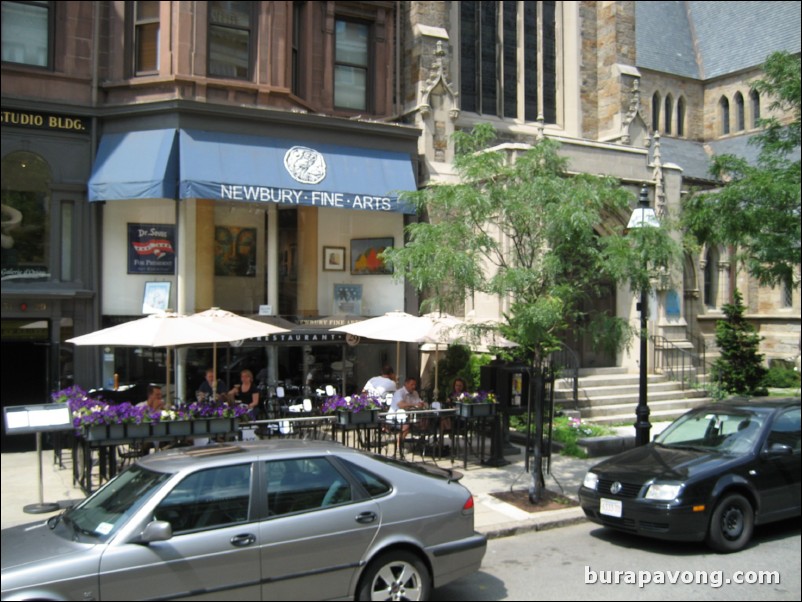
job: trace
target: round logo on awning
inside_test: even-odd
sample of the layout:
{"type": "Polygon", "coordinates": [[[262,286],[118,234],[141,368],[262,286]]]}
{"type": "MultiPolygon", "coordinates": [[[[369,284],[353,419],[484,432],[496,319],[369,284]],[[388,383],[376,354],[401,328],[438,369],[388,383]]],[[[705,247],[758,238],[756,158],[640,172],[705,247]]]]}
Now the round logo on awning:
{"type": "Polygon", "coordinates": [[[284,163],[285,167],[292,178],[301,183],[308,184],[316,184],[322,181],[326,176],[327,169],[324,157],[317,151],[308,147],[294,146],[287,151],[284,158],[284,163]]]}

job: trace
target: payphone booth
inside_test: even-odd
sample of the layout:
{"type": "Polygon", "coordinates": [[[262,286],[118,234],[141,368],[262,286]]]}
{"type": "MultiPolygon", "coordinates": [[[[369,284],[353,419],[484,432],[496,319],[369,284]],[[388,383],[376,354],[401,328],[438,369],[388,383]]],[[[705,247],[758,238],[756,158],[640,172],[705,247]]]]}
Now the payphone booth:
{"type": "Polygon", "coordinates": [[[550,442],[553,411],[553,395],[548,394],[548,383],[552,381],[538,369],[523,363],[507,363],[498,361],[482,367],[480,371],[480,389],[495,392],[499,403],[500,417],[495,428],[491,446],[491,461],[496,465],[504,465],[503,454],[519,453],[517,449],[509,444],[509,416],[527,416],[528,427],[526,438],[527,468],[528,472],[530,454],[537,454],[539,459],[550,458],[551,447],[550,442]]]}

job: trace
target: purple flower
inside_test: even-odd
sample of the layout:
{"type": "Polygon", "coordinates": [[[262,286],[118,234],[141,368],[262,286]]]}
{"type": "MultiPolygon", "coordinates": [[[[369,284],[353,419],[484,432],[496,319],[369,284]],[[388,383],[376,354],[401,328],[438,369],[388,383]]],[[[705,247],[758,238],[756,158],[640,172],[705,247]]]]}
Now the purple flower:
{"type": "Polygon", "coordinates": [[[382,400],[378,397],[366,394],[345,397],[341,396],[334,396],[327,398],[321,407],[322,414],[332,414],[341,411],[357,412],[382,409],[382,400]]]}

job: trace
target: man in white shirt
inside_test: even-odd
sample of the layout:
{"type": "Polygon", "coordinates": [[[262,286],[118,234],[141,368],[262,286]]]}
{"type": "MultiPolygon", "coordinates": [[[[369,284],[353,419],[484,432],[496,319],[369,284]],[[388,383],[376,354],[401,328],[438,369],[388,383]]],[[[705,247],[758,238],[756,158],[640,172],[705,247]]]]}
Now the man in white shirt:
{"type": "Polygon", "coordinates": [[[366,393],[379,397],[383,397],[388,393],[392,393],[396,391],[397,387],[394,377],[393,368],[386,363],[382,368],[382,372],[380,376],[376,376],[368,380],[363,389],[366,393]]]}
{"type": "Polygon", "coordinates": [[[394,412],[400,409],[407,410],[421,409],[425,407],[417,391],[417,380],[413,377],[408,377],[404,382],[404,386],[396,391],[393,396],[390,411],[394,412]]]}
{"type": "MultiPolygon", "coordinates": [[[[394,393],[390,408],[390,412],[388,418],[400,410],[408,411],[425,408],[425,404],[417,392],[417,380],[413,377],[407,377],[402,388],[399,389],[394,393]]],[[[400,428],[400,432],[398,440],[399,449],[403,446],[404,440],[410,429],[409,421],[405,418],[402,422],[399,418],[400,428]]]]}

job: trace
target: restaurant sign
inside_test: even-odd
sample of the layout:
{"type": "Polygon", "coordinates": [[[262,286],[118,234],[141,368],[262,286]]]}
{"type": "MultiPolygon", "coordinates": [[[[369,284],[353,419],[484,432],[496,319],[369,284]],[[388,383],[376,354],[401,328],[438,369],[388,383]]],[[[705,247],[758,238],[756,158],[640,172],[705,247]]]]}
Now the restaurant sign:
{"type": "Polygon", "coordinates": [[[345,342],[345,333],[315,332],[295,332],[294,331],[269,335],[259,339],[265,342],[275,343],[298,344],[324,344],[345,342]]]}

